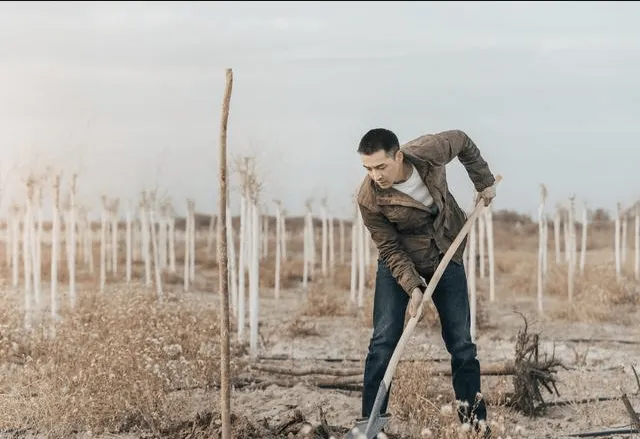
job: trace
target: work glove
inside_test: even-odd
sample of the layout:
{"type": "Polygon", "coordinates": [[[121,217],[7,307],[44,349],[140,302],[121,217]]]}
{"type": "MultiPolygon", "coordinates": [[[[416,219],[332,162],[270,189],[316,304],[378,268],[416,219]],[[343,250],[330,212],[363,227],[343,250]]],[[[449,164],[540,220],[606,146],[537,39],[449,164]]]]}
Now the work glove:
{"type": "MultiPolygon", "coordinates": [[[[410,317],[414,317],[417,315],[419,307],[422,301],[423,297],[423,293],[420,287],[416,287],[412,292],[408,308],[410,317]]],[[[422,312],[418,319],[421,320],[422,316],[422,312]]]]}
{"type": "Polygon", "coordinates": [[[496,190],[495,185],[492,185],[486,188],[478,194],[479,198],[483,200],[486,207],[487,206],[488,206],[496,195],[496,190]]]}

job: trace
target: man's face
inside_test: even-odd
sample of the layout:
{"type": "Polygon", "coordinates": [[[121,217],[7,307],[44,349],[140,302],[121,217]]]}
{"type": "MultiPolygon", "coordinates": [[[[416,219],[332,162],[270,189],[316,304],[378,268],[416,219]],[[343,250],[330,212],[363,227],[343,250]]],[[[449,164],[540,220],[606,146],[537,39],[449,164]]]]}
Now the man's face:
{"type": "Polygon", "coordinates": [[[390,158],[384,150],[380,150],[370,155],[361,154],[361,159],[363,164],[369,175],[380,188],[386,189],[392,186],[395,181],[399,180],[402,174],[403,166],[403,156],[402,152],[398,151],[390,158]]]}

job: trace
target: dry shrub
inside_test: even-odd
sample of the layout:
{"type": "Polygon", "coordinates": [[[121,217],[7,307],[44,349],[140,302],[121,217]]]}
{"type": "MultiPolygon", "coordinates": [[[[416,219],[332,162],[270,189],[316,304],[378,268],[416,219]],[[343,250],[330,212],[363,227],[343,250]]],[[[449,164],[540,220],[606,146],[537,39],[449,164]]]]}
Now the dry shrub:
{"type": "Polygon", "coordinates": [[[184,285],[184,279],[183,272],[178,271],[178,270],[174,273],[168,270],[163,270],[161,273],[161,279],[162,285],[184,285]]]}
{"type": "MultiPolygon", "coordinates": [[[[586,265],[584,273],[580,274],[576,269],[572,303],[565,306],[550,310],[550,316],[564,318],[573,321],[605,321],[620,320],[620,309],[624,308],[622,315],[627,315],[640,303],[639,286],[637,282],[624,278],[617,281],[614,268],[610,266],[592,265],[586,265]]],[[[545,295],[554,295],[562,298],[566,301],[568,297],[568,289],[567,266],[563,265],[552,268],[545,284],[545,295]]]]}
{"type": "MultiPolygon", "coordinates": [[[[459,403],[455,398],[451,384],[451,378],[447,376],[441,377],[431,373],[431,363],[421,362],[407,362],[399,364],[392,385],[390,394],[389,411],[412,432],[411,437],[427,437],[449,439],[464,437],[475,437],[471,435],[461,435],[465,430],[469,428],[469,424],[464,425],[460,423],[457,414],[459,403]]],[[[506,430],[503,419],[492,414],[489,424],[494,432],[498,433],[506,430]]],[[[496,392],[496,399],[501,396],[496,392]]]]}
{"type": "MultiPolygon", "coordinates": [[[[30,348],[29,340],[30,334],[24,330],[23,312],[16,312],[16,309],[20,309],[21,305],[20,299],[24,300],[21,295],[13,294],[9,294],[10,289],[7,289],[5,283],[8,278],[4,278],[1,286],[2,295],[1,300],[3,305],[0,309],[0,364],[22,364],[30,354],[29,350],[30,348]]],[[[6,375],[0,373],[0,383],[3,378],[7,379],[6,375]]]]}
{"type": "MultiPolygon", "coordinates": [[[[176,416],[175,406],[169,404],[170,391],[182,388],[215,385],[219,375],[219,318],[213,307],[187,301],[179,297],[166,297],[161,303],[152,295],[113,289],[102,295],[81,295],[76,313],[64,315],[53,338],[41,331],[29,334],[19,329],[20,323],[9,319],[11,337],[21,340],[21,347],[14,341],[2,344],[2,363],[13,362],[17,356],[24,365],[3,383],[1,392],[7,397],[0,400],[1,428],[31,428],[47,432],[50,437],[67,437],[72,431],[121,432],[136,427],[155,430],[165,428],[176,416]]],[[[239,354],[237,346],[232,345],[232,359],[239,354]]],[[[233,371],[242,366],[234,360],[231,366],[233,371]]]]}
{"type": "Polygon", "coordinates": [[[537,262],[535,253],[513,252],[497,253],[496,254],[496,279],[505,278],[506,282],[507,291],[517,295],[535,293],[537,277],[536,278],[537,262]]]}
{"type": "MultiPolygon", "coordinates": [[[[629,279],[622,279],[619,283],[616,278],[614,267],[599,265],[586,265],[584,273],[580,273],[578,268],[575,272],[574,291],[574,297],[584,299],[588,298],[597,301],[602,304],[609,304],[613,305],[622,304],[635,304],[637,301],[637,284],[629,279]]],[[[552,295],[567,296],[568,292],[568,266],[566,265],[551,267],[545,285],[545,291],[552,295]]]]}
{"type": "MultiPolygon", "coordinates": [[[[607,223],[596,225],[592,223],[587,229],[587,250],[603,249],[607,250],[611,249],[614,243],[614,228],[613,223],[607,223]]],[[[581,237],[581,235],[577,235],[577,237],[581,237]]],[[[631,232],[627,235],[630,236],[631,232]]]]}
{"type": "MultiPolygon", "coordinates": [[[[336,264],[332,280],[335,286],[344,289],[348,291],[351,289],[351,264],[343,264],[345,265],[336,264]]],[[[365,286],[372,286],[375,279],[375,272],[371,276],[371,272],[369,272],[365,279],[365,286]]]]}
{"type": "MultiPolygon", "coordinates": [[[[518,225],[501,221],[496,221],[494,216],[493,228],[494,234],[494,242],[496,254],[507,251],[527,251],[536,254],[539,244],[539,227],[537,222],[518,225]]],[[[591,223],[587,230],[587,250],[610,249],[613,245],[613,239],[614,235],[612,222],[599,224],[591,223]]],[[[548,237],[547,246],[548,254],[552,259],[555,258],[555,237],[553,227],[553,222],[551,219],[548,224],[548,237]]],[[[582,228],[580,223],[576,223],[576,238],[577,236],[579,246],[582,232],[582,228]]],[[[564,237],[561,231],[560,238],[560,250],[564,251],[564,237]]],[[[632,238],[629,238],[630,245],[632,245],[632,238]]]]}
{"type": "MultiPolygon", "coordinates": [[[[568,294],[568,265],[556,265],[554,264],[549,266],[549,267],[544,284],[544,295],[547,296],[566,298],[568,294]]],[[[537,270],[532,277],[529,292],[537,292],[537,270]]],[[[574,285],[574,294],[580,289],[578,283],[585,279],[576,271],[576,275],[574,285]]],[[[586,274],[592,271],[592,267],[589,267],[586,274]]]]}
{"type": "MultiPolygon", "coordinates": [[[[303,278],[303,259],[289,259],[281,261],[280,274],[280,289],[286,289],[293,288],[301,282],[303,278]]],[[[260,287],[275,288],[275,257],[269,257],[260,261],[259,269],[260,287]]],[[[249,276],[246,272],[246,281],[248,282],[249,276]]]]}
{"type": "MultiPolygon", "coordinates": [[[[302,258],[290,258],[281,261],[280,276],[280,288],[285,289],[296,288],[303,280],[304,262],[302,258]]],[[[270,257],[260,260],[259,265],[259,277],[260,287],[267,288],[275,288],[275,257],[270,257]]],[[[315,277],[309,272],[309,283],[317,282],[320,274],[320,270],[317,266],[315,270],[315,277]]],[[[245,270],[245,284],[248,285],[249,281],[249,273],[245,270]]]]}
{"type": "Polygon", "coordinates": [[[425,402],[430,400],[441,402],[449,400],[452,394],[451,388],[444,395],[442,391],[443,387],[442,378],[432,375],[431,366],[428,362],[400,362],[397,367],[390,393],[390,406],[397,415],[402,419],[408,419],[425,420],[433,407],[429,407],[425,402]]]}
{"type": "Polygon", "coordinates": [[[324,280],[320,280],[315,283],[310,283],[306,301],[301,311],[302,315],[310,317],[347,316],[354,315],[353,306],[350,302],[348,294],[341,289],[333,287],[330,282],[324,280]]]}
{"type": "Polygon", "coordinates": [[[493,226],[495,253],[507,251],[521,251],[525,249],[536,249],[538,244],[538,227],[537,223],[525,224],[518,226],[496,221],[494,218],[493,226]]]}
{"type": "Polygon", "coordinates": [[[317,336],[319,335],[317,323],[304,318],[301,316],[296,316],[287,326],[287,332],[290,337],[296,338],[300,337],[317,336]]]}
{"type": "MultiPolygon", "coordinates": [[[[207,270],[212,270],[216,269],[217,271],[219,265],[216,259],[215,254],[209,256],[203,251],[200,255],[196,255],[196,270],[202,269],[207,270]],[[197,258],[201,257],[201,259],[197,258]]],[[[214,249],[213,252],[214,253],[218,250],[214,249]]],[[[184,263],[183,261],[182,266],[183,268],[184,263]]],[[[177,261],[176,263],[177,267],[178,265],[177,261]]]]}
{"type": "MultiPolygon", "coordinates": [[[[616,307],[623,305],[638,305],[638,284],[628,279],[623,279],[619,283],[616,279],[614,265],[603,259],[603,255],[596,252],[588,255],[586,264],[584,273],[580,273],[578,263],[575,272],[572,304],[548,311],[550,316],[564,318],[574,321],[606,321],[616,318],[616,307]],[[598,263],[602,259],[604,263],[598,263]]],[[[496,267],[498,272],[502,272],[509,275],[507,284],[510,289],[520,294],[536,295],[537,291],[537,254],[533,252],[505,252],[496,254],[496,267]]],[[[550,252],[549,256],[549,265],[544,284],[544,296],[554,298],[566,303],[568,296],[568,267],[567,263],[556,264],[554,254],[550,252]]]]}
{"type": "Polygon", "coordinates": [[[373,327],[373,316],[374,296],[374,292],[371,292],[371,294],[365,294],[363,298],[363,311],[362,316],[363,320],[363,324],[371,328],[373,327]]]}
{"type": "Polygon", "coordinates": [[[287,238],[286,247],[287,255],[290,257],[294,255],[298,255],[302,256],[304,252],[304,243],[303,234],[301,230],[300,233],[296,233],[291,230],[290,223],[291,219],[287,217],[287,238]]]}
{"type": "Polygon", "coordinates": [[[477,329],[485,329],[497,327],[491,321],[490,317],[489,312],[490,305],[488,304],[489,300],[489,295],[488,286],[486,289],[482,283],[477,284],[476,305],[476,325],[477,329]]]}
{"type": "MultiPolygon", "coordinates": [[[[90,273],[88,265],[84,263],[83,251],[76,251],[76,270],[75,268],[76,283],[91,282],[97,283],[99,280],[100,269],[99,260],[99,253],[94,258],[94,272],[90,273]]],[[[49,283],[51,278],[51,248],[44,244],[41,251],[40,277],[42,282],[49,283]]],[[[60,284],[69,283],[69,278],[68,261],[67,261],[65,248],[61,246],[60,255],[57,266],[57,279],[60,284]]],[[[19,275],[22,282],[24,276],[22,259],[19,257],[19,275]]],[[[118,266],[120,273],[124,276],[124,263],[118,266]]],[[[107,270],[107,276],[111,272],[107,270]]]]}
{"type": "Polygon", "coordinates": [[[535,275],[535,269],[537,269],[537,253],[518,250],[507,251],[495,252],[495,272],[496,276],[506,274],[519,276],[526,272],[530,272],[533,268],[535,275]]]}
{"type": "MultiPolygon", "coordinates": [[[[351,290],[351,272],[352,268],[350,262],[343,264],[336,263],[333,275],[329,277],[331,281],[335,286],[343,289],[349,291],[351,290]]],[[[377,264],[365,264],[365,276],[364,274],[365,295],[367,294],[367,290],[373,290],[375,286],[377,268],[377,264]]],[[[356,292],[358,287],[358,279],[357,266],[356,268],[356,276],[355,280],[356,284],[356,292]]]]}

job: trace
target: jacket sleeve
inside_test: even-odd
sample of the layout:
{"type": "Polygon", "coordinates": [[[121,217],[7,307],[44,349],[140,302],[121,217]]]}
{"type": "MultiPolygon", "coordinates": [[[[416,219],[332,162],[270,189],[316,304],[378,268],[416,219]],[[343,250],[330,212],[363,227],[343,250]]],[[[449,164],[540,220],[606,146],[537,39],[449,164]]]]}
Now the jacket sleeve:
{"type": "Polygon", "coordinates": [[[435,134],[436,142],[428,147],[425,152],[427,160],[435,165],[446,165],[457,157],[463,165],[475,187],[476,191],[480,192],[491,185],[495,184],[495,178],[476,145],[466,133],[460,130],[449,130],[435,134]]]}
{"type": "Polygon", "coordinates": [[[421,287],[424,292],[426,285],[418,273],[413,262],[400,243],[398,237],[398,233],[394,225],[381,213],[368,208],[362,204],[358,203],[364,224],[368,229],[377,248],[381,259],[389,268],[393,276],[409,296],[416,287],[421,287]]]}

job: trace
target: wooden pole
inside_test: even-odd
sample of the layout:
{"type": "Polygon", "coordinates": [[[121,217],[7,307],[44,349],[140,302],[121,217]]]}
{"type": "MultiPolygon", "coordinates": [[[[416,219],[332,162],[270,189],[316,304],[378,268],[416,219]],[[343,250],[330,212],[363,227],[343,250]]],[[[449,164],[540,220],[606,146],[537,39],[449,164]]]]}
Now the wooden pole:
{"type": "Polygon", "coordinates": [[[218,240],[219,281],[221,302],[220,316],[221,322],[221,404],[222,439],[231,439],[230,400],[230,337],[228,273],[226,219],[227,207],[227,128],[229,109],[233,80],[233,73],[231,69],[226,69],[226,84],[222,108],[219,156],[220,160],[219,189],[219,204],[220,226],[218,230],[218,240]]]}
{"type": "Polygon", "coordinates": [[[544,209],[547,196],[547,190],[545,185],[541,183],[541,195],[539,209],[538,213],[539,231],[538,273],[537,284],[537,295],[538,311],[541,315],[543,312],[543,301],[545,277],[544,268],[544,261],[547,244],[544,227],[546,222],[546,218],[544,213],[544,209]]]}
{"type": "Polygon", "coordinates": [[[575,272],[575,225],[574,221],[575,203],[575,195],[572,195],[569,199],[568,224],[569,247],[568,248],[569,253],[568,282],[568,300],[570,304],[573,299],[573,295],[575,280],[574,274],[575,272]]]}
{"type": "Polygon", "coordinates": [[[620,234],[621,217],[622,207],[620,201],[617,204],[617,209],[615,221],[615,228],[614,245],[615,269],[616,273],[616,277],[618,281],[621,279],[621,270],[620,249],[621,245],[620,238],[621,232],[620,234]]]}
{"type": "MultiPolygon", "coordinates": [[[[477,219],[474,219],[471,225],[468,237],[469,249],[468,253],[469,259],[469,266],[467,275],[467,279],[469,296],[470,318],[470,327],[471,337],[475,342],[476,336],[476,324],[477,294],[476,283],[477,269],[476,271],[477,263],[476,257],[477,251],[477,231],[478,223],[477,219]]],[[[474,200],[477,195],[474,191],[474,200]]]]}
{"type": "Polygon", "coordinates": [[[495,257],[494,244],[493,223],[492,225],[493,218],[492,205],[489,205],[485,211],[486,222],[487,232],[487,249],[489,261],[490,299],[491,303],[495,301],[495,257]]]}
{"type": "Polygon", "coordinates": [[[634,209],[634,227],[635,237],[634,241],[635,245],[635,258],[634,269],[635,279],[638,280],[640,279],[640,203],[636,202],[634,209]]]}
{"type": "Polygon", "coordinates": [[[581,248],[580,263],[580,273],[584,274],[585,265],[586,263],[587,241],[588,219],[588,210],[585,203],[583,206],[582,223],[581,248]]]}

